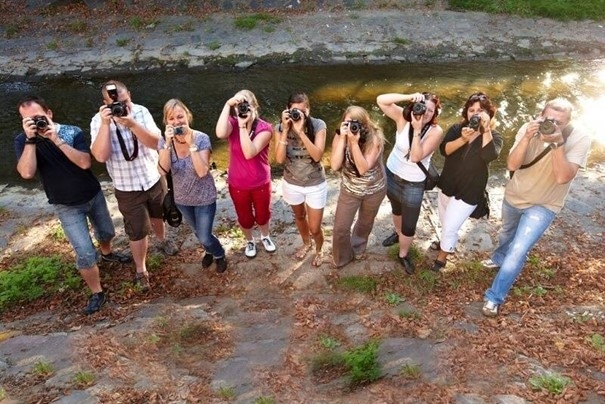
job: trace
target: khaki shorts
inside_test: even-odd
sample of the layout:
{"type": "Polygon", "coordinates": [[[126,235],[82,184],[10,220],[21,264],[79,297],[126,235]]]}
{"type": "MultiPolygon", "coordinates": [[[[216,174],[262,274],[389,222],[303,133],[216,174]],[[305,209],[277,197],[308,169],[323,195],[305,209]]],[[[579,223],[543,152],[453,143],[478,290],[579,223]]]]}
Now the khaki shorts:
{"type": "Polygon", "coordinates": [[[115,195],[118,203],[118,207],[123,217],[125,231],[128,236],[130,241],[137,241],[143,239],[152,232],[151,219],[162,219],[163,216],[162,203],[166,190],[165,181],[161,179],[149,189],[145,191],[125,191],[115,190],[115,195]]]}

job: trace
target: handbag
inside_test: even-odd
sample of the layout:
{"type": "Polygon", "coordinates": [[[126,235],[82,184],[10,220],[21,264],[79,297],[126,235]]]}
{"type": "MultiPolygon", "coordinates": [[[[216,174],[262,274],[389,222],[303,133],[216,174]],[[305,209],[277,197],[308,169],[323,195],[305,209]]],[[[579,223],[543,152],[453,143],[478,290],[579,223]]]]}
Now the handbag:
{"type": "Polygon", "coordinates": [[[163,213],[163,220],[167,222],[171,227],[178,227],[182,222],[182,214],[176,205],[174,198],[173,187],[172,181],[171,172],[167,172],[166,176],[168,188],[166,195],[165,195],[162,203],[163,213]]]}
{"type": "Polygon", "coordinates": [[[485,190],[483,196],[470,216],[472,218],[479,219],[485,216],[489,219],[490,211],[489,193],[485,190]]]}
{"type": "Polygon", "coordinates": [[[416,162],[425,175],[424,186],[424,190],[430,190],[434,189],[437,185],[441,176],[432,163],[433,162],[429,163],[428,171],[421,162],[416,162]]]}

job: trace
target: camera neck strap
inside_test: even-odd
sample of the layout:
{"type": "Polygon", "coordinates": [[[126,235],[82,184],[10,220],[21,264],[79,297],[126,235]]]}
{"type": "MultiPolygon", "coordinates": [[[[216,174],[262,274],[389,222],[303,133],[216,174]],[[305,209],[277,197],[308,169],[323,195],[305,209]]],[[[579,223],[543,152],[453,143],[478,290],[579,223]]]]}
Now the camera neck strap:
{"type": "Polygon", "coordinates": [[[138,157],[138,153],[139,147],[137,138],[131,132],[133,140],[133,151],[132,155],[129,155],[125,142],[123,138],[120,130],[117,123],[112,119],[114,123],[116,129],[116,133],[120,147],[123,156],[126,161],[132,161],[138,157]]]}
{"type": "MultiPolygon", "coordinates": [[[[405,157],[407,161],[408,160],[411,152],[412,143],[413,139],[413,133],[414,129],[410,121],[408,134],[409,140],[409,148],[408,152],[405,157]]],[[[421,131],[420,135],[420,139],[422,139],[426,133],[427,133],[431,126],[431,125],[430,121],[429,123],[425,124],[421,131]]],[[[421,162],[417,162],[418,166],[427,174],[426,170],[424,166],[421,162]]]]}
{"type": "MultiPolygon", "coordinates": [[[[518,169],[525,169],[530,167],[537,163],[539,161],[549,153],[552,149],[549,145],[529,163],[521,165],[518,169]]],[[[565,143],[572,132],[574,128],[571,124],[569,124],[563,129],[562,133],[563,139],[563,144],[565,143]]]]}

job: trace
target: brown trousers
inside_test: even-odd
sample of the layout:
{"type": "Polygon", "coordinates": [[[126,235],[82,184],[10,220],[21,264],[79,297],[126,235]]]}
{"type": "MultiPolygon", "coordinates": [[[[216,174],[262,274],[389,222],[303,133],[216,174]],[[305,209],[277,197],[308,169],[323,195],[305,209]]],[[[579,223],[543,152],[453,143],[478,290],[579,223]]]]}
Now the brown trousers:
{"type": "Polygon", "coordinates": [[[386,194],[386,188],[374,194],[363,196],[357,196],[350,193],[341,187],[338,199],[334,218],[333,231],[332,253],[333,263],[336,267],[341,267],[352,261],[355,257],[364,253],[367,247],[368,239],[373,227],[376,215],[383,200],[386,194]],[[357,213],[357,220],[352,230],[350,229],[357,213]]]}

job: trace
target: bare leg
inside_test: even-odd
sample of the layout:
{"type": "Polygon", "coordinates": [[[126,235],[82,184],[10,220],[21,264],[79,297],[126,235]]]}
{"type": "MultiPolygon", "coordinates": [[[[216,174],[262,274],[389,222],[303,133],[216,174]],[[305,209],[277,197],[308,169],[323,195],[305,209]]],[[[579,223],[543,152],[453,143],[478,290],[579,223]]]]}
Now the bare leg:
{"type": "Polygon", "coordinates": [[[148,247],[148,238],[147,236],[142,239],[135,241],[130,241],[130,247],[133,257],[136,268],[136,273],[146,273],[146,259],[148,247]]]}
{"type": "Polygon", "coordinates": [[[89,288],[93,293],[97,293],[102,292],[102,288],[100,282],[100,278],[98,266],[94,265],[93,267],[89,268],[80,269],[79,271],[83,279],[89,288]]]}
{"type": "Polygon", "coordinates": [[[165,225],[163,219],[157,218],[151,218],[150,220],[153,231],[159,241],[163,241],[165,239],[166,235],[165,225]]]}

